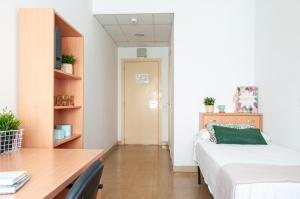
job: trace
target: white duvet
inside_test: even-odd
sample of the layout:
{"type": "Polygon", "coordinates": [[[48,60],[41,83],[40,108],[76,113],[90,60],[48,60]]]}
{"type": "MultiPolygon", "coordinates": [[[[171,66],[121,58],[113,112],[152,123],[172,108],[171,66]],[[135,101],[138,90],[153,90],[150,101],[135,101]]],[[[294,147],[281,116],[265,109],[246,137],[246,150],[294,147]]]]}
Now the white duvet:
{"type": "MultiPolygon", "coordinates": [[[[260,164],[283,165],[300,165],[300,152],[299,152],[273,144],[267,145],[238,145],[220,144],[204,141],[199,138],[195,141],[194,159],[200,167],[204,179],[213,195],[215,194],[216,180],[219,169],[224,165],[230,163],[251,163],[260,164]]],[[[235,199],[300,199],[300,183],[256,183],[254,184],[242,184],[237,186],[235,190],[235,199]]],[[[221,198],[214,198],[217,199],[223,199],[221,198]]]]}

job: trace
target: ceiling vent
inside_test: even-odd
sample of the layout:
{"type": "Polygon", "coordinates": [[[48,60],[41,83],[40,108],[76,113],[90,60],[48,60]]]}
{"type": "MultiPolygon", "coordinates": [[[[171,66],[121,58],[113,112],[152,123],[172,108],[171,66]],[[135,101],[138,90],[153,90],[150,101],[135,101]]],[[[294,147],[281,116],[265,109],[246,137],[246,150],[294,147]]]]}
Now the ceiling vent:
{"type": "Polygon", "coordinates": [[[137,57],[140,58],[147,58],[147,48],[137,48],[137,57]]]}
{"type": "Polygon", "coordinates": [[[143,33],[136,33],[135,36],[138,37],[144,37],[146,35],[143,33]]]}

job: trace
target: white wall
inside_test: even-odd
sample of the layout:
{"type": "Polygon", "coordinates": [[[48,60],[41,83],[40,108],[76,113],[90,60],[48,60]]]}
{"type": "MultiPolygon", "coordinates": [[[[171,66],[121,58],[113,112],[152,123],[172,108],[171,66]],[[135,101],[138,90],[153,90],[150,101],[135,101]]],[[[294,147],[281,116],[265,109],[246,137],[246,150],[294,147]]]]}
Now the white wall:
{"type": "MultiPolygon", "coordinates": [[[[169,48],[167,47],[147,47],[147,58],[160,58],[161,60],[161,83],[162,99],[161,97],[162,102],[161,135],[161,140],[164,141],[168,141],[168,81],[169,59],[169,48]]],[[[136,56],[137,52],[137,48],[133,47],[129,47],[131,48],[118,48],[118,140],[121,141],[121,101],[122,103],[121,94],[121,84],[122,86],[121,77],[121,67],[122,59],[131,58],[137,58],[136,56]]]]}
{"type": "Polygon", "coordinates": [[[0,50],[1,62],[0,69],[1,73],[0,80],[0,90],[2,94],[0,100],[0,108],[6,106],[17,113],[17,102],[18,98],[17,93],[17,74],[18,68],[17,64],[18,60],[17,51],[17,16],[18,8],[25,7],[51,7],[55,8],[57,12],[69,22],[85,36],[85,78],[84,82],[85,96],[84,100],[85,110],[84,109],[85,127],[84,146],[87,148],[107,148],[117,141],[117,111],[116,107],[117,103],[117,48],[98,23],[92,14],[92,1],[82,0],[71,1],[33,0],[2,0],[0,3],[0,21],[1,25],[0,40],[0,50]]]}
{"type": "Polygon", "coordinates": [[[259,105],[261,110],[264,114],[264,131],[272,136],[273,142],[300,150],[299,142],[300,138],[299,130],[300,116],[300,61],[299,57],[300,47],[300,2],[297,0],[266,0],[262,1],[256,0],[255,5],[256,14],[255,27],[256,31],[255,38],[255,47],[256,51],[255,56],[255,74],[256,82],[260,89],[259,94],[259,105]]]}
{"type": "Polygon", "coordinates": [[[140,4],[135,1],[123,1],[118,5],[112,2],[104,4],[104,0],[94,0],[94,14],[117,13],[139,13],[148,12],[152,13],[161,12],[174,12],[174,94],[174,166],[194,165],[192,159],[193,147],[193,137],[199,126],[199,112],[205,110],[202,103],[204,96],[213,96],[217,98],[217,104],[226,104],[226,111],[233,111],[233,98],[234,92],[237,86],[254,84],[254,0],[230,0],[226,1],[220,0],[185,0],[150,2],[146,3],[142,0],[140,4]]]}
{"type": "Polygon", "coordinates": [[[17,112],[17,92],[18,94],[17,85],[17,51],[17,14],[15,8],[15,1],[4,0],[6,1],[0,1],[0,23],[3,27],[0,32],[0,54],[1,62],[0,67],[1,71],[0,76],[0,90],[2,94],[0,98],[0,112],[5,107],[12,110],[12,111],[17,112]]]}
{"type": "Polygon", "coordinates": [[[204,111],[203,100],[204,96],[213,96],[217,99],[216,104],[226,104],[226,111],[233,111],[233,98],[234,92],[237,86],[246,85],[253,85],[254,81],[254,0],[214,0],[210,1],[200,0],[177,1],[176,7],[174,29],[175,27],[174,44],[175,51],[174,102],[174,162],[175,166],[192,165],[193,136],[199,127],[199,111],[204,111]]]}

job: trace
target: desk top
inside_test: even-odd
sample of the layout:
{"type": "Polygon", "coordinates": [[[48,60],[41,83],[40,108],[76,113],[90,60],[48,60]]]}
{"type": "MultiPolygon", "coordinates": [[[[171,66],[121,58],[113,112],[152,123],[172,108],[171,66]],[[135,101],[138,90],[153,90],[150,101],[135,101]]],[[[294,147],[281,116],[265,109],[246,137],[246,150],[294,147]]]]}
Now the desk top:
{"type": "Polygon", "coordinates": [[[10,197],[0,195],[0,198],[9,198],[23,199],[33,198],[31,199],[40,198],[52,198],[62,191],[67,185],[71,183],[89,166],[96,160],[100,158],[104,150],[71,149],[48,149],[28,148],[24,148],[17,152],[0,155],[0,171],[6,171],[23,170],[27,171],[31,178],[17,193],[9,196],[10,197]]]}

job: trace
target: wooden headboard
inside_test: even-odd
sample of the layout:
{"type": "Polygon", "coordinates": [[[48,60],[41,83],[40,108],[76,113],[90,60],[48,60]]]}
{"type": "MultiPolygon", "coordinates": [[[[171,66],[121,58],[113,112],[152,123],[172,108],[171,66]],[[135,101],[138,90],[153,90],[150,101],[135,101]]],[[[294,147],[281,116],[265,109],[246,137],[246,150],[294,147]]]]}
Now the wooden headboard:
{"type": "Polygon", "coordinates": [[[206,128],[206,125],[210,123],[225,123],[223,124],[232,123],[248,125],[252,125],[262,130],[262,119],[263,115],[261,114],[257,114],[237,113],[200,113],[200,129],[205,128],[206,128]]]}

